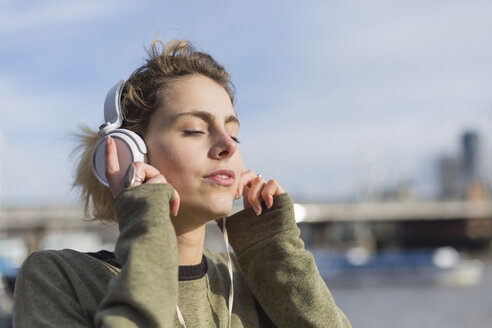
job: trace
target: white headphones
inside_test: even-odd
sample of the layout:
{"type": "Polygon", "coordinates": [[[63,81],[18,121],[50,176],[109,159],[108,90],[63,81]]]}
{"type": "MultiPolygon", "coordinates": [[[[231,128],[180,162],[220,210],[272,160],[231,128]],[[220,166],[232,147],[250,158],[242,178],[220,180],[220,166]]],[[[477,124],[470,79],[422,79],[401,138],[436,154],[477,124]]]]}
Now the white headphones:
{"type": "Polygon", "coordinates": [[[109,186],[105,173],[105,137],[110,136],[114,139],[117,149],[119,166],[121,171],[126,172],[130,163],[138,161],[147,162],[147,148],[143,139],[136,133],[127,129],[119,129],[123,122],[123,115],[121,109],[121,96],[125,81],[121,80],[114,86],[110,89],[106,97],[104,105],[104,117],[105,123],[100,126],[98,134],[100,138],[95,145],[92,154],[92,168],[95,176],[105,186],[109,186]]]}

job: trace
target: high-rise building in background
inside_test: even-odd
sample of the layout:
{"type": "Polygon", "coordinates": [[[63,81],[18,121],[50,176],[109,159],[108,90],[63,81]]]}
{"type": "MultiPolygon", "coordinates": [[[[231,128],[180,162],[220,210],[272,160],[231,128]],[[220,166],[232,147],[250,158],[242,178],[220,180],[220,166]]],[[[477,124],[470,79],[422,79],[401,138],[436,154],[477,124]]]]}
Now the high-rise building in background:
{"type": "Polygon", "coordinates": [[[482,199],[486,197],[486,187],[481,160],[481,148],[479,134],[475,131],[465,131],[461,138],[461,149],[459,154],[454,156],[446,155],[439,158],[440,195],[442,199],[469,199],[471,200],[482,199]]]}
{"type": "Polygon", "coordinates": [[[463,134],[462,139],[462,156],[464,175],[466,185],[480,181],[480,151],[479,138],[478,134],[474,131],[468,131],[463,134]]]}
{"type": "Polygon", "coordinates": [[[464,184],[463,173],[463,167],[460,158],[457,156],[442,155],[439,159],[439,163],[440,195],[441,199],[458,199],[463,197],[464,184]]]}

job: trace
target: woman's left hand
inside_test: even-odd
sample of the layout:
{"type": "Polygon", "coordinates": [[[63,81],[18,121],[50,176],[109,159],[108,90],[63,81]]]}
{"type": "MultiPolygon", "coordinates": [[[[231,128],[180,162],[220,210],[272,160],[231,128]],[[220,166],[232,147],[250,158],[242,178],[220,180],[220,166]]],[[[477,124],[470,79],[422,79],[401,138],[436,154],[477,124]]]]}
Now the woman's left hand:
{"type": "Polygon", "coordinates": [[[265,181],[261,176],[250,170],[246,170],[240,175],[237,193],[237,198],[243,197],[244,208],[254,207],[253,209],[257,215],[261,215],[262,209],[261,203],[263,200],[269,209],[273,204],[273,197],[285,193],[282,187],[274,180],[265,181]]]}

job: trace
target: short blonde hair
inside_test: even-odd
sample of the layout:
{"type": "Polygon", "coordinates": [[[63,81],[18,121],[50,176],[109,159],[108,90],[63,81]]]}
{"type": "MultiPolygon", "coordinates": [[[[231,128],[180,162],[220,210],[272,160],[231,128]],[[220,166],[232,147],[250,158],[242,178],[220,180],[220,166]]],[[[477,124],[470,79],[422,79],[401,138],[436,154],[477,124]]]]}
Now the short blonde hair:
{"type": "MultiPolygon", "coordinates": [[[[203,75],[213,80],[223,87],[234,105],[233,85],[226,70],[213,59],[209,54],[198,51],[187,41],[171,40],[165,44],[159,40],[154,40],[147,51],[148,57],[145,64],[134,71],[125,83],[122,94],[121,101],[124,120],[121,128],[132,130],[144,138],[151,115],[162,105],[161,92],[178,80],[190,75],[203,75]]],[[[113,198],[108,188],[99,183],[92,171],[91,161],[92,151],[99,137],[97,133],[83,124],[81,133],[76,135],[80,145],[73,151],[78,160],[73,186],[80,189],[86,216],[92,217],[105,223],[116,222],[113,206],[113,198]]]]}

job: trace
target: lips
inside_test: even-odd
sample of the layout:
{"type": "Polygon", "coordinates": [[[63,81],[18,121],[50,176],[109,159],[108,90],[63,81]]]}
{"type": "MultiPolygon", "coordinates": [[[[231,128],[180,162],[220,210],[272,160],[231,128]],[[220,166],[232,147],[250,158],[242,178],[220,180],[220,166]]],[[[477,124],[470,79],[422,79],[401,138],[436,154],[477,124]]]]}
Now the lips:
{"type": "Polygon", "coordinates": [[[234,185],[234,180],[235,176],[234,171],[225,169],[220,169],[222,170],[217,170],[203,177],[204,179],[205,180],[211,183],[222,186],[230,186],[234,185]]]}

